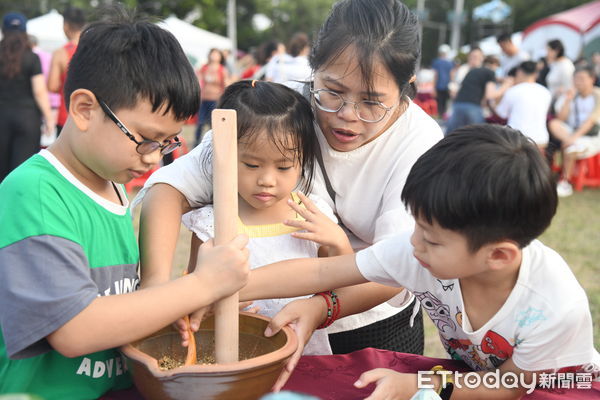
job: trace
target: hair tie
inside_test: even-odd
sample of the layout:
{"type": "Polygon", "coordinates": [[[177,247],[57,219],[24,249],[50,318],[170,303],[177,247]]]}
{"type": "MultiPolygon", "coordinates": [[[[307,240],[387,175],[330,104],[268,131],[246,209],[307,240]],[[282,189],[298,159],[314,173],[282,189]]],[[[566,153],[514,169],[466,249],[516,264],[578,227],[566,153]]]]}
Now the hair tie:
{"type": "Polygon", "coordinates": [[[251,85],[254,89],[256,86],[256,84],[257,80],[252,80],[251,85]]]}

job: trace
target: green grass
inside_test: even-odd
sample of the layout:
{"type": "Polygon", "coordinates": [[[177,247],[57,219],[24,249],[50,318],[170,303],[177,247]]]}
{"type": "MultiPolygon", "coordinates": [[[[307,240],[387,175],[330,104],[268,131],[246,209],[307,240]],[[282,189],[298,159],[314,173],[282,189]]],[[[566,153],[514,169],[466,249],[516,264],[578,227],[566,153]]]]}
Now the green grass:
{"type": "MultiPolygon", "coordinates": [[[[540,238],[543,243],[560,253],[570,266],[578,280],[588,295],[594,328],[594,344],[597,349],[600,343],[600,239],[600,190],[586,189],[581,192],[575,192],[572,196],[560,199],[557,213],[550,227],[540,238]]],[[[425,317],[425,356],[445,358],[445,352],[439,341],[437,330],[429,318],[425,317]]]]}

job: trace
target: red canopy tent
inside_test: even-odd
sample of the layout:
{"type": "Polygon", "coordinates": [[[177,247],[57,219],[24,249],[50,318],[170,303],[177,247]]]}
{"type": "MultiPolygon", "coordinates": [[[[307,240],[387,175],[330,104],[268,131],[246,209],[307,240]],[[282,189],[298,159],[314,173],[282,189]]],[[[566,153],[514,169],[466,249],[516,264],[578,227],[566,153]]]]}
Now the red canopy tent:
{"type": "Polygon", "coordinates": [[[567,56],[573,60],[583,55],[589,56],[591,52],[600,50],[600,0],[596,0],[551,16],[542,19],[532,24],[523,31],[523,39],[521,48],[529,52],[536,59],[545,54],[545,46],[548,41],[559,38],[564,44],[567,56]]]}

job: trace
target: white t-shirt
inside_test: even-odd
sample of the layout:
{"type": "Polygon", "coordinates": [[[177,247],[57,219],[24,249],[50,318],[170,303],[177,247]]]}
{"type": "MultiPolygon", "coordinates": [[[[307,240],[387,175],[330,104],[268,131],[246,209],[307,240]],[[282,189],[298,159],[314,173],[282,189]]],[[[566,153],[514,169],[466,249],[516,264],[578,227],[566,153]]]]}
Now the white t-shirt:
{"type": "Polygon", "coordinates": [[[557,97],[560,95],[565,93],[569,88],[573,87],[573,76],[575,69],[574,65],[571,60],[565,57],[556,61],[549,66],[549,71],[546,77],[546,84],[553,97],[557,97]]]}
{"type": "MultiPolygon", "coordinates": [[[[250,269],[254,269],[277,262],[289,259],[298,258],[317,257],[319,245],[314,242],[295,238],[290,234],[300,229],[287,226],[281,223],[248,226],[238,219],[238,232],[247,234],[249,238],[248,244],[250,269]]],[[[202,208],[191,211],[183,216],[182,221],[186,227],[196,234],[201,241],[205,242],[214,237],[214,210],[212,204],[202,208]]],[[[332,354],[326,330],[322,329],[315,331],[310,340],[306,345],[303,354],[308,355],[317,355],[332,354]]],[[[260,307],[259,313],[272,318],[287,304],[296,299],[306,298],[311,296],[303,296],[294,298],[255,300],[252,305],[260,307]]],[[[311,195],[311,199],[317,207],[322,212],[335,222],[338,222],[332,211],[321,199],[311,195]]]]}
{"type": "Polygon", "coordinates": [[[509,56],[504,53],[503,52],[501,56],[500,61],[501,68],[497,70],[498,77],[506,77],[512,68],[519,66],[522,62],[530,60],[529,54],[525,51],[521,50],[517,50],[519,51],[513,56],[509,56]]]}
{"type": "Polygon", "coordinates": [[[547,145],[549,138],[549,134],[546,125],[547,115],[551,101],[551,95],[548,89],[541,85],[536,83],[523,82],[508,89],[502,98],[501,102],[496,108],[496,112],[500,117],[508,119],[507,124],[513,128],[519,130],[525,135],[531,138],[539,145],[547,145]]]}
{"type": "MultiPolygon", "coordinates": [[[[362,249],[384,238],[402,231],[413,230],[414,220],[401,202],[400,195],[411,167],[422,154],[443,137],[440,126],[418,106],[411,101],[409,107],[391,127],[374,140],[352,151],[339,153],[328,145],[319,127],[315,125],[326,171],[336,194],[335,205],[328,194],[320,168],[316,167],[312,193],[326,201],[346,227],[354,234],[349,234],[354,250],[362,249]]],[[[192,207],[198,207],[212,202],[212,167],[202,163],[202,149],[211,143],[212,134],[207,132],[201,144],[190,152],[152,174],[133,202],[133,206],[139,203],[149,187],[156,183],[168,183],[184,195],[192,207]]],[[[408,305],[413,300],[405,291],[393,299],[366,312],[340,319],[327,329],[331,333],[359,328],[392,316],[408,305]]]]}
{"type": "Polygon", "coordinates": [[[293,57],[288,54],[281,54],[273,57],[266,66],[265,75],[265,79],[278,83],[282,83],[295,80],[302,81],[306,81],[310,78],[312,71],[309,64],[308,58],[305,56],[301,56],[293,57]]]}
{"type": "Polygon", "coordinates": [[[455,359],[461,359],[474,370],[486,370],[498,367],[505,360],[511,356],[516,366],[527,371],[552,370],[580,366],[579,370],[598,373],[600,366],[600,354],[594,349],[592,323],[587,296],[568,266],[559,254],[536,240],[523,249],[521,266],[516,284],[503,306],[489,321],[476,331],[472,329],[464,308],[459,279],[439,280],[419,264],[413,256],[408,234],[403,234],[377,243],[355,255],[358,268],[366,279],[391,286],[403,286],[414,292],[438,329],[441,340],[448,353],[455,359]]]}
{"type": "MultiPolygon", "coordinates": [[[[571,128],[576,129],[584,123],[590,117],[596,106],[596,100],[593,92],[585,98],[578,94],[574,97],[569,106],[569,114],[566,122],[571,128]]],[[[555,109],[557,113],[563,106],[566,100],[566,96],[564,95],[559,97],[555,104],[555,109]]]]}

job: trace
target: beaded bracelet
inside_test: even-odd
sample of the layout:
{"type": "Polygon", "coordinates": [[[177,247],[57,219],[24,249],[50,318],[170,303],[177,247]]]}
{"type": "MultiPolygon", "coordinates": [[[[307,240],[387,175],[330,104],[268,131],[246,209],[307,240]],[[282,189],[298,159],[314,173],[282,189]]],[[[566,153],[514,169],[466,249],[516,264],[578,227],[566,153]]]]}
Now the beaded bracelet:
{"type": "Polygon", "coordinates": [[[317,327],[317,329],[322,329],[327,327],[331,325],[339,316],[341,308],[339,299],[337,295],[334,291],[327,291],[318,293],[313,296],[320,296],[324,298],[327,306],[327,318],[322,324],[317,327]]]}

